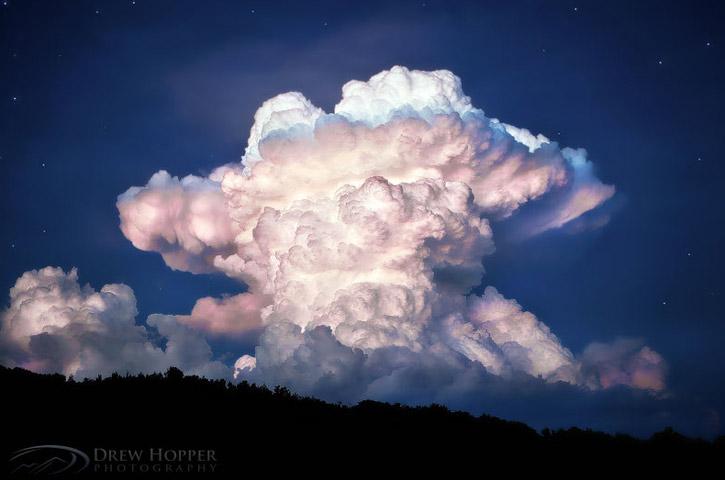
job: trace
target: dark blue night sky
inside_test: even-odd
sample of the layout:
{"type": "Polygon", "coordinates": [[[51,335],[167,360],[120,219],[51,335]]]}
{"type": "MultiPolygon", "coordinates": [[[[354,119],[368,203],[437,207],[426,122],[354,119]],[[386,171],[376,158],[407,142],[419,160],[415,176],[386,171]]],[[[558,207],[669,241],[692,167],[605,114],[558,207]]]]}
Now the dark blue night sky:
{"type": "MultiPolygon", "coordinates": [[[[172,175],[207,174],[216,166],[240,159],[256,107],[277,93],[296,89],[328,112],[339,99],[341,85],[351,79],[364,79],[395,64],[423,70],[449,69],[461,77],[466,94],[489,116],[542,133],[564,145],[586,148],[601,180],[617,186],[617,197],[608,205],[612,219],[604,228],[578,235],[555,231],[525,242],[497,241],[497,253],[484,261],[489,282],[542,319],[576,353],[592,340],[612,341],[619,335],[644,339],[669,362],[668,389],[683,406],[672,413],[672,423],[699,436],[722,432],[718,415],[725,414],[725,325],[723,321],[725,220],[722,205],[725,170],[721,155],[725,129],[724,7],[716,2],[445,2],[441,1],[393,2],[52,1],[8,0],[0,9],[0,216],[0,291],[4,297],[21,272],[50,265],[79,269],[81,280],[96,287],[118,281],[135,289],[141,320],[151,313],[188,313],[198,297],[241,292],[245,287],[219,275],[196,275],[170,270],[158,254],[136,250],[120,231],[115,197],[133,185],[143,185],[154,172],[166,168],[172,175]]],[[[582,424],[604,425],[582,414],[582,424]]]]}

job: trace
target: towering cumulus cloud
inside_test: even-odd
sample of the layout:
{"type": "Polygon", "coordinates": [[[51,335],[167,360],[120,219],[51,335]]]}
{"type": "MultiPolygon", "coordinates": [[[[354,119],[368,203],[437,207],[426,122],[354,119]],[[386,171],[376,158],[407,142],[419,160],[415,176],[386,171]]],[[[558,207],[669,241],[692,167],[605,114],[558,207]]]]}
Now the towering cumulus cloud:
{"type": "Polygon", "coordinates": [[[218,336],[260,332],[255,354],[241,356],[234,367],[235,377],[271,384],[286,384],[302,392],[335,399],[388,398],[422,387],[432,392],[474,389],[482,375],[508,377],[525,374],[552,382],[562,381],[595,389],[623,384],[653,390],[662,390],[664,362],[654,351],[640,345],[595,345],[577,359],[540,320],[490,286],[481,297],[468,295],[484,278],[483,258],[495,252],[491,220],[513,216],[525,204],[546,198],[527,225],[527,236],[562,227],[601,205],[614,194],[614,188],[598,181],[584,150],[563,149],[545,137],[486,117],[462,91],[460,80],[449,71],[422,72],[395,67],[364,81],[347,82],[333,114],[322,111],[299,93],[284,93],[265,102],[257,111],[242,163],[218,168],[207,179],[193,176],[178,179],[161,170],[143,187],[133,187],[117,198],[123,232],[139,249],[159,252],[171,268],[193,272],[221,272],[248,285],[248,292],[232,297],[200,299],[190,316],[176,316],[174,325],[218,336]]]}

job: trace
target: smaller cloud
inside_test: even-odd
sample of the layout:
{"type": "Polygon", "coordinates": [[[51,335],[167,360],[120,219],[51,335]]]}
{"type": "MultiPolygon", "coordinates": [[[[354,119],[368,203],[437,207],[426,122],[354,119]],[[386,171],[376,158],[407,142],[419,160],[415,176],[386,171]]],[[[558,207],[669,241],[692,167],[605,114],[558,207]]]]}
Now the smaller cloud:
{"type": "MultiPolygon", "coordinates": [[[[554,333],[532,313],[525,311],[514,299],[507,299],[492,287],[486,287],[483,297],[469,296],[469,316],[471,329],[489,340],[488,344],[493,344],[499,347],[495,350],[503,369],[523,371],[535,377],[541,376],[551,381],[565,381],[571,383],[577,383],[575,362],[572,353],[562,345],[554,333]]],[[[487,342],[481,342],[482,347],[487,342]]]]}
{"type": "Polygon", "coordinates": [[[256,368],[256,361],[255,357],[248,355],[244,355],[237,359],[234,365],[234,371],[233,375],[235,379],[239,379],[245,374],[252,371],[256,368]]]}
{"type": "Polygon", "coordinates": [[[512,125],[504,123],[501,123],[507,133],[513,137],[517,142],[524,145],[528,148],[530,153],[532,153],[539,149],[542,145],[550,143],[550,140],[542,134],[533,135],[528,129],[516,127],[512,125]]]}
{"type": "Polygon", "coordinates": [[[233,252],[233,239],[237,234],[234,223],[230,221],[225,200],[220,188],[220,180],[231,167],[223,166],[218,168],[207,178],[190,175],[180,179],[163,170],[154,174],[145,187],[132,187],[118,197],[117,206],[124,235],[140,250],[159,252],[169,266],[175,269],[195,273],[212,272],[213,259],[216,255],[233,252]]]}
{"type": "Polygon", "coordinates": [[[200,334],[177,322],[173,316],[150,315],[148,325],[157,329],[164,347],[160,347],[152,341],[153,335],[145,326],[136,324],[136,299],[130,287],[122,284],[107,284],[97,291],[88,285],[82,286],[78,283],[78,274],[76,268],[65,273],[61,268],[46,267],[23,273],[10,292],[10,306],[0,316],[0,360],[4,365],[21,367],[38,372],[57,372],[82,378],[117,373],[145,373],[165,371],[171,366],[179,367],[187,373],[216,378],[228,378],[232,372],[226,365],[212,359],[212,350],[200,334]]]}
{"type": "Polygon", "coordinates": [[[259,333],[262,327],[261,313],[263,308],[273,302],[269,296],[247,293],[220,298],[206,297],[197,300],[190,315],[179,315],[175,317],[178,322],[191,328],[202,331],[213,336],[242,336],[252,333],[259,333]]]}
{"type": "Polygon", "coordinates": [[[653,391],[664,391],[667,366],[662,356],[638,340],[621,338],[609,344],[595,342],[586,347],[580,357],[581,371],[587,385],[596,388],[609,388],[619,385],[626,385],[631,387],[653,391]]]}

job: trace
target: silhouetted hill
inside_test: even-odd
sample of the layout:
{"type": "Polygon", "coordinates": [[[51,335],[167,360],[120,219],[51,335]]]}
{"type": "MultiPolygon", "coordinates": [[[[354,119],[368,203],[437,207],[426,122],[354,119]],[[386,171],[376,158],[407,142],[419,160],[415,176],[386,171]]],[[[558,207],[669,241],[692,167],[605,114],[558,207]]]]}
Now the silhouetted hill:
{"type": "MultiPolygon", "coordinates": [[[[359,473],[395,469],[409,473],[444,467],[450,470],[464,466],[485,469],[505,461],[515,470],[537,466],[565,470],[582,461],[597,465],[636,461],[643,466],[695,460],[699,465],[705,460],[722,458],[725,442],[690,439],[668,429],[645,440],[578,429],[537,432],[524,424],[484,415],[477,417],[441,406],[413,407],[368,401],[349,407],[295,395],[283,388],[270,389],[242,383],[237,385],[182,374],[177,368],[164,374],[120,376],[77,382],[58,375],[39,375],[24,370],[0,368],[4,415],[3,452],[6,458],[19,449],[40,445],[62,445],[83,452],[90,457],[90,464],[80,473],[87,474],[99,469],[101,473],[140,465],[171,464],[173,475],[180,475],[180,464],[194,473],[203,465],[206,473],[249,473],[251,468],[264,467],[276,472],[294,472],[322,468],[329,472],[346,465],[347,472],[359,473]],[[161,457],[160,450],[213,451],[213,460],[186,462],[161,457]],[[123,450],[138,451],[139,458],[122,461],[123,450]]],[[[50,453],[41,449],[30,464],[29,456],[5,464],[6,469],[60,461],[50,453]]]]}

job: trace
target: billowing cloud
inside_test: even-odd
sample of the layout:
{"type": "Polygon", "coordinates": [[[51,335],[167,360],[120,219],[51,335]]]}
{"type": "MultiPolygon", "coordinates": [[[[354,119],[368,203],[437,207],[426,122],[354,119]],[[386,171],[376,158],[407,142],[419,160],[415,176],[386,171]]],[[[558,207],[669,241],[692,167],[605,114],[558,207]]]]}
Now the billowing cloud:
{"type": "Polygon", "coordinates": [[[217,168],[207,179],[191,175],[180,179],[162,170],[153,175],[145,187],[133,187],[118,198],[117,205],[121,219],[121,227],[125,236],[140,250],[159,252],[171,268],[197,273],[210,272],[209,261],[217,255],[233,252],[233,240],[237,232],[233,223],[229,221],[225,199],[219,188],[219,181],[230,167],[217,168]]]}
{"type": "Polygon", "coordinates": [[[459,323],[457,328],[466,330],[453,337],[460,340],[463,348],[470,349],[469,357],[492,356],[490,371],[498,374],[504,369],[511,369],[525,372],[533,376],[576,383],[577,379],[576,363],[571,352],[562,346],[557,338],[546,325],[539,321],[532,313],[524,311],[516,301],[504,298],[494,287],[487,287],[482,297],[470,296],[467,322],[459,323]],[[487,341],[470,341],[478,339],[487,341]]]}
{"type": "MultiPolygon", "coordinates": [[[[127,308],[101,308],[98,312],[122,311],[130,340],[110,339],[111,345],[129,343],[148,352],[133,359],[153,369],[171,359],[198,371],[213,365],[208,345],[195,334],[231,337],[251,332],[260,333],[254,355],[243,355],[234,363],[233,377],[274,385],[285,384],[301,392],[339,400],[374,398],[429,401],[471,395],[497,379],[534,378],[541,382],[599,389],[620,385],[655,391],[664,389],[664,361],[646,346],[593,344],[578,358],[537,317],[489,286],[482,296],[468,295],[484,278],[483,258],[495,251],[492,220],[515,216],[522,206],[533,202],[545,204],[527,225],[527,236],[560,229],[600,206],[614,194],[614,187],[601,183],[583,149],[562,148],[544,136],[488,118],[463,92],[460,80],[449,71],[421,72],[396,66],[367,80],[347,82],[333,113],[325,113],[296,91],[267,100],[256,113],[242,164],[219,167],[207,178],[192,176],[178,179],[161,170],[143,187],[133,187],[117,198],[122,231],[138,249],[159,252],[170,267],[191,272],[219,272],[248,284],[249,291],[235,296],[199,299],[190,315],[151,316],[147,322],[167,338],[165,350],[148,343],[144,327],[134,325],[135,305],[108,297],[127,308]]],[[[16,314],[21,308],[11,293],[11,307],[5,315],[3,335],[15,349],[13,357],[47,361],[32,348],[30,339],[47,334],[77,342],[61,351],[68,357],[42,366],[67,371],[93,370],[82,364],[87,346],[67,331],[73,322],[42,314],[16,314]]],[[[68,312],[91,311],[81,305],[89,292],[73,296],[68,312]]],[[[106,329],[105,313],[94,313],[93,328],[106,329]]],[[[123,351],[112,354],[118,365],[125,365],[123,351]]],[[[116,286],[126,297],[134,298],[129,288],[116,286]]],[[[78,289],[75,278],[59,275],[78,289]]]]}
{"type": "Polygon", "coordinates": [[[581,360],[566,349],[544,323],[490,286],[481,297],[466,296],[484,277],[483,258],[495,251],[491,220],[513,216],[524,204],[545,198],[545,205],[526,226],[528,236],[557,229],[594,210],[614,194],[614,187],[601,183],[583,149],[562,148],[544,136],[490,118],[472,104],[455,75],[447,71],[421,72],[396,66],[365,81],[348,81],[332,114],[323,112],[298,92],[284,93],[265,102],[257,111],[241,166],[224,166],[207,179],[187,177],[181,181],[159,171],[144,188],[133,187],[118,198],[122,230],[139,249],[160,251],[170,266],[191,271],[220,271],[249,285],[249,292],[231,298],[199,300],[190,316],[178,316],[178,322],[212,333],[230,335],[260,326],[263,330],[254,356],[244,355],[235,366],[235,377],[274,384],[286,384],[304,392],[348,399],[387,395],[399,379],[415,371],[434,389],[465,389],[476,377],[474,365],[501,378],[521,374],[598,389],[620,384],[652,390],[664,389],[662,362],[653,361],[657,354],[647,348],[633,356],[617,347],[590,347],[581,360]],[[609,349],[609,355],[591,353],[598,348],[609,349]]]}
{"type": "Polygon", "coordinates": [[[4,365],[17,366],[40,372],[58,372],[79,377],[94,377],[98,375],[109,375],[114,372],[131,373],[163,371],[174,365],[191,374],[227,378],[231,372],[224,364],[212,360],[212,353],[207,341],[196,332],[178,323],[173,316],[151,315],[147,323],[158,330],[158,334],[165,344],[164,348],[157,346],[147,328],[136,324],[136,300],[132,290],[124,284],[109,284],[96,291],[88,285],[80,287],[76,269],[66,273],[60,268],[48,267],[26,272],[16,281],[10,292],[10,307],[2,313],[0,335],[0,358],[4,365]]]}

